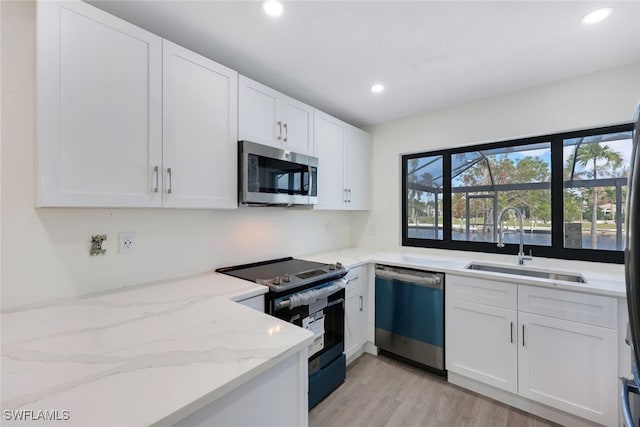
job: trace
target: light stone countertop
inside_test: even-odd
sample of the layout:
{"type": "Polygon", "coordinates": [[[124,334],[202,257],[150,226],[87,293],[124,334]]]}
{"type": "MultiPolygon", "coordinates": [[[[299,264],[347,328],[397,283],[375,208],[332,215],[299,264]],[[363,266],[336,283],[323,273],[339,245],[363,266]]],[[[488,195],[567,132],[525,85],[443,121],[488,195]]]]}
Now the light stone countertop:
{"type": "MultiPolygon", "coordinates": [[[[234,302],[265,293],[266,287],[217,273],[208,273],[184,279],[154,283],[147,286],[90,297],[73,299],[2,313],[2,410],[47,410],[68,411],[69,421],[53,422],[66,425],[87,426],[128,426],[169,425],[189,415],[306,347],[313,340],[311,332],[234,302]]],[[[3,414],[2,425],[50,425],[51,422],[8,422],[3,414]]]]}
{"type": "MultiPolygon", "coordinates": [[[[313,335],[308,331],[234,302],[268,292],[266,287],[217,273],[206,273],[184,279],[170,280],[99,295],[54,302],[2,313],[2,410],[46,410],[69,411],[70,420],[65,425],[91,426],[110,425],[126,426],[169,425],[191,414],[267,370],[309,345],[313,335]]],[[[370,263],[377,263],[485,278],[514,283],[550,287],[617,297],[626,297],[622,267],[584,262],[569,262],[536,258],[528,266],[582,274],[588,283],[582,284],[487,272],[465,270],[465,266],[476,259],[515,267],[515,256],[487,259],[476,253],[437,253],[350,248],[305,255],[298,258],[327,263],[341,262],[349,268],[370,263]]],[[[42,421],[11,423],[3,419],[3,425],[44,425],[42,421]]]]}
{"type": "Polygon", "coordinates": [[[302,256],[299,258],[320,262],[334,263],[338,261],[349,268],[370,263],[376,263],[402,267],[422,269],[432,271],[494,280],[513,283],[547,287],[622,298],[626,298],[626,287],[622,265],[614,266],[591,262],[555,260],[534,257],[533,261],[527,261],[524,267],[539,270],[548,270],[582,275],[587,283],[577,283],[566,281],[465,269],[470,262],[477,262],[518,268],[515,255],[507,256],[487,257],[477,253],[463,253],[451,251],[452,255],[421,253],[410,251],[376,250],[361,248],[348,248],[302,256]]]}

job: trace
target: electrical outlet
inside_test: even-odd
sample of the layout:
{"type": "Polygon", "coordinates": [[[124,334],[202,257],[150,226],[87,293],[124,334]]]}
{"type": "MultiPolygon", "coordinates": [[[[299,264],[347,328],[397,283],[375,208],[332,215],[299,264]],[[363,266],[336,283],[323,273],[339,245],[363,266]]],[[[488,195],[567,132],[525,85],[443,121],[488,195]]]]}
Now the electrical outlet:
{"type": "Polygon", "coordinates": [[[120,232],[120,253],[129,253],[134,252],[135,248],[136,239],[136,234],[133,232],[120,232]]]}

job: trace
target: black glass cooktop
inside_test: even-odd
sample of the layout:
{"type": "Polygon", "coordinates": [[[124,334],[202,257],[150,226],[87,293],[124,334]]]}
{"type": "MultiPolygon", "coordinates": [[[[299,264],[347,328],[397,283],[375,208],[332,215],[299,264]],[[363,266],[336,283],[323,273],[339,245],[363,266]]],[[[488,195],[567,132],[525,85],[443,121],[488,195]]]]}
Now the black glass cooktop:
{"type": "Polygon", "coordinates": [[[216,272],[222,273],[239,278],[266,285],[272,289],[278,291],[305,285],[311,282],[325,278],[329,279],[344,275],[346,271],[342,266],[302,260],[287,257],[273,260],[216,269],[216,272]]]}

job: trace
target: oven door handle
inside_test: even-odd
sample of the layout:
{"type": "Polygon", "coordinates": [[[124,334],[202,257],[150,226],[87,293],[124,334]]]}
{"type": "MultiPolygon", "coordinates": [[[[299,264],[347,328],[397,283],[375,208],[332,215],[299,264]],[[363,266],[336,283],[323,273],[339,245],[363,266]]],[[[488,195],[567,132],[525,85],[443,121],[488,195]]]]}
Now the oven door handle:
{"type": "Polygon", "coordinates": [[[343,278],[333,281],[333,284],[321,288],[304,291],[290,295],[289,298],[279,301],[274,304],[275,310],[278,310],[283,308],[301,306],[306,306],[315,301],[323,298],[327,298],[335,294],[345,288],[347,281],[343,278]]]}
{"type": "MultiPolygon", "coordinates": [[[[278,310],[289,307],[291,305],[291,301],[289,300],[282,300],[284,301],[280,301],[275,304],[275,310],[278,310]]],[[[342,298],[335,300],[328,303],[325,307],[330,307],[341,303],[344,304],[344,300],[345,299],[342,298]]]]}

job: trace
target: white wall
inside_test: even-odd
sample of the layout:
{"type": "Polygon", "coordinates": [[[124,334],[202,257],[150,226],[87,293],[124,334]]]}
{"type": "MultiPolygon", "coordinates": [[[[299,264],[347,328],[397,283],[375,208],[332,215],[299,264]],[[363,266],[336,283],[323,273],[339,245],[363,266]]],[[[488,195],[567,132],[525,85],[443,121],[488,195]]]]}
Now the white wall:
{"type": "Polygon", "coordinates": [[[350,246],[350,216],[345,213],[303,211],[280,208],[244,208],[232,211],[139,209],[34,209],[34,67],[35,7],[33,2],[8,2],[3,0],[0,4],[1,10],[2,69],[1,226],[2,261],[1,280],[2,309],[6,308],[198,273],[220,266],[350,246]],[[121,230],[137,232],[137,246],[135,254],[118,254],[118,234],[121,230]],[[88,255],[90,234],[104,233],[108,235],[106,256],[92,257],[88,255]]]}
{"type": "Polygon", "coordinates": [[[640,64],[599,72],[501,96],[486,99],[444,110],[426,113],[372,127],[374,146],[373,155],[374,183],[373,210],[369,213],[356,214],[352,217],[354,241],[355,245],[385,249],[401,247],[401,196],[400,155],[405,154],[536,135],[541,135],[565,130],[594,127],[631,121],[634,106],[640,99],[640,64]]]}

